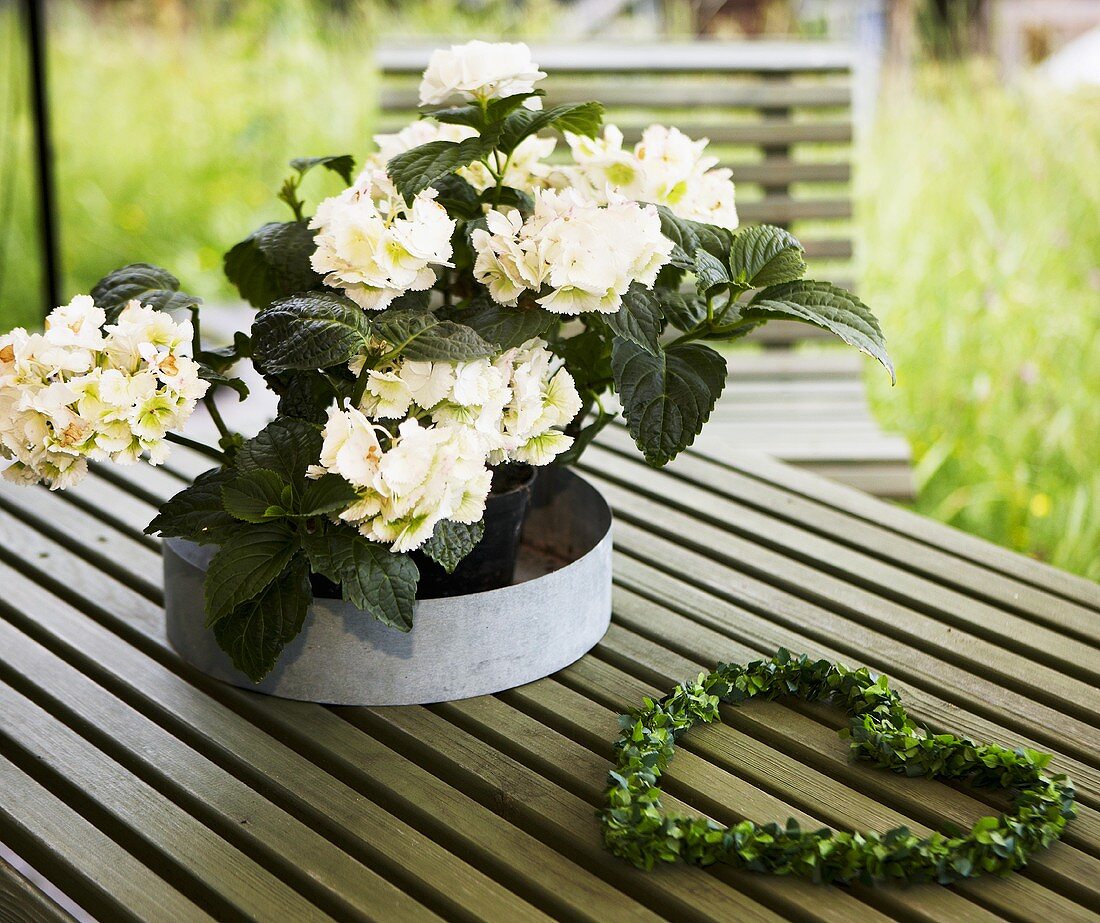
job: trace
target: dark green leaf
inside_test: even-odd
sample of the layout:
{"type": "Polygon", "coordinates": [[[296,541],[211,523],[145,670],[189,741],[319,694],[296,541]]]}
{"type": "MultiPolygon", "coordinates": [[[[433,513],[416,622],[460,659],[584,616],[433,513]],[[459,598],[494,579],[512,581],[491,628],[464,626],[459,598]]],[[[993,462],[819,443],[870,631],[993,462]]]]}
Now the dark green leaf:
{"type": "Polygon", "coordinates": [[[364,310],[346,297],[330,291],[311,291],[279,300],[257,314],[252,327],[253,351],[257,365],[265,372],[320,369],[345,365],[353,358],[365,350],[371,329],[369,320],[364,310]]]}
{"type": "Polygon", "coordinates": [[[224,259],[224,270],[229,281],[235,285],[242,297],[256,308],[265,308],[277,299],[320,287],[323,279],[312,269],[310,258],[315,249],[314,233],[303,220],[284,223],[267,223],[227,252],[224,259]]]}
{"type": "Polygon", "coordinates": [[[354,157],[349,154],[302,158],[295,158],[290,161],[290,166],[303,176],[314,167],[319,165],[339,175],[349,186],[352,182],[355,164],[354,157]]]}
{"type": "Polygon", "coordinates": [[[720,286],[728,285],[731,280],[725,262],[719,259],[700,247],[696,249],[694,270],[697,288],[700,293],[706,293],[720,286]]]}
{"type": "Polygon", "coordinates": [[[211,383],[215,387],[228,387],[237,393],[239,401],[245,399],[249,393],[248,385],[240,378],[226,375],[221,372],[215,370],[204,364],[200,364],[198,373],[200,378],[211,383]]]}
{"type": "Polygon", "coordinates": [[[460,105],[435,109],[422,109],[422,117],[428,117],[442,123],[462,125],[476,129],[480,132],[486,123],[485,114],[479,105],[471,104],[460,105]]]}
{"type": "Polygon", "coordinates": [[[469,182],[456,174],[451,173],[436,179],[432,185],[439,192],[436,201],[443,206],[452,217],[471,218],[481,214],[479,193],[469,182]]]}
{"type": "Polygon", "coordinates": [[[394,553],[381,544],[369,541],[349,526],[332,526],[323,531],[306,536],[304,541],[312,570],[341,585],[344,599],[383,623],[407,632],[412,628],[416,589],[419,576],[415,563],[406,555],[394,553]]]}
{"type": "Polygon", "coordinates": [[[483,339],[471,328],[448,320],[441,320],[432,313],[390,309],[377,315],[374,320],[374,332],[407,359],[426,361],[464,361],[488,356],[496,352],[495,347],[483,339]]]}
{"type": "Polygon", "coordinates": [[[226,511],[237,519],[254,523],[284,516],[288,511],[283,505],[282,491],[286,482],[276,473],[268,469],[256,469],[241,474],[222,488],[222,497],[226,511]]]}
{"type": "Polygon", "coordinates": [[[505,120],[497,147],[506,154],[512,153],[522,140],[546,128],[552,127],[560,131],[593,137],[597,134],[602,123],[604,107],[599,102],[582,102],[562,105],[537,111],[522,108],[514,110],[505,120]]]}
{"type": "Polygon", "coordinates": [[[312,599],[308,566],[303,555],[297,554],[286,568],[255,597],[241,604],[214,625],[213,631],[220,648],[228,654],[234,665],[254,682],[260,682],[274,667],[285,645],[295,638],[301,630],[312,599]]]}
{"type": "Polygon", "coordinates": [[[532,338],[543,337],[561,318],[541,308],[520,309],[501,306],[487,296],[475,300],[465,309],[453,315],[455,320],[472,329],[487,342],[494,344],[503,350],[518,347],[532,338]]]}
{"type": "Polygon", "coordinates": [[[829,283],[804,280],[769,287],[757,293],[741,310],[742,317],[753,319],[792,319],[806,322],[825,329],[879,361],[888,371],[893,382],[895,376],[880,326],[870,309],[853,294],[829,283]]]}
{"type": "Polygon", "coordinates": [[[408,200],[444,176],[483,158],[492,150],[492,143],[481,137],[472,137],[459,142],[434,141],[398,154],[387,163],[387,171],[399,192],[408,200]]]}
{"type": "Polygon", "coordinates": [[[179,291],[180,281],[165,269],[146,263],[135,263],[123,267],[112,272],[95,284],[90,293],[96,306],[105,311],[109,323],[115,322],[120,312],[130,300],[137,300],[147,306],[164,311],[184,310],[199,305],[201,299],[179,291]]]}
{"type": "Polygon", "coordinates": [[[590,388],[602,393],[612,376],[610,357],[612,335],[610,330],[605,324],[591,326],[577,334],[551,344],[553,351],[563,359],[578,388],[582,392],[590,388]]]}
{"type": "Polygon", "coordinates": [[[760,288],[793,281],[800,279],[806,270],[803,247],[787,230],[767,225],[761,225],[740,230],[734,237],[729,257],[729,264],[733,279],[748,287],[760,288]]]}
{"type": "Polygon", "coordinates": [[[253,438],[245,441],[237,455],[237,467],[240,472],[245,473],[261,469],[268,469],[275,472],[285,483],[293,486],[297,494],[302,495],[307,467],[318,463],[322,441],[320,427],[300,419],[290,418],[278,418],[270,423],[253,438]]]}
{"type": "Polygon", "coordinates": [[[277,520],[251,525],[235,533],[224,542],[210,561],[205,578],[205,605],[207,626],[212,626],[229,614],[238,606],[256,596],[282,572],[300,546],[297,535],[287,523],[277,520]]]}
{"type": "Polygon", "coordinates": [[[732,240],[732,234],[728,230],[716,226],[680,218],[665,206],[658,205],[657,209],[660,215],[662,233],[675,244],[670,262],[677,267],[695,270],[695,252],[700,248],[723,262],[727,260],[732,240]]]}
{"type": "Polygon", "coordinates": [[[194,358],[215,371],[224,373],[243,358],[252,356],[250,336],[240,331],[235,331],[232,344],[222,347],[204,349],[194,358]]]}
{"type": "Polygon", "coordinates": [[[333,388],[345,383],[350,391],[351,381],[350,373],[342,372],[338,375],[332,373],[327,377],[318,371],[299,371],[265,375],[265,379],[269,388],[279,396],[278,416],[296,418],[320,425],[326,421],[328,408],[338,396],[333,388]]]}
{"type": "Polygon", "coordinates": [[[441,520],[436,526],[431,538],[421,546],[420,551],[438,564],[448,573],[453,573],[458,564],[471,552],[482,539],[484,532],[484,520],[469,525],[448,520],[441,520]]]}
{"type": "Polygon", "coordinates": [[[179,537],[202,544],[218,543],[240,528],[240,523],[225,512],[221,488],[237,476],[234,468],[216,468],[199,475],[193,484],[173,496],[161,506],[158,514],[144,530],[146,534],[160,533],[163,537],[179,537]]]}
{"type": "Polygon", "coordinates": [[[706,319],[707,313],[706,303],[696,295],[674,291],[658,290],[662,309],[665,317],[673,326],[682,331],[687,332],[695,329],[706,319]]]}
{"type": "Polygon", "coordinates": [[[525,214],[530,214],[534,209],[534,201],[531,195],[525,191],[506,186],[498,188],[490,187],[483,192],[480,197],[482,203],[491,205],[495,208],[510,207],[516,208],[525,214]]]}
{"type": "Polygon", "coordinates": [[[358,498],[358,493],[355,487],[337,475],[327,474],[317,479],[308,481],[303,491],[299,508],[295,511],[298,515],[310,516],[343,510],[358,498]]]}
{"type": "Polygon", "coordinates": [[[659,339],[663,326],[663,312],[658,294],[635,284],[624,294],[622,306],[618,312],[600,316],[618,336],[624,338],[640,346],[649,352],[655,354],[659,351],[659,339]]]}
{"type": "Polygon", "coordinates": [[[697,343],[678,344],[662,350],[656,356],[628,340],[615,339],[612,360],[616,388],[620,396],[631,435],[651,465],[664,465],[690,444],[706,422],[724,386],[726,379],[726,360],[712,349],[697,343]]]}

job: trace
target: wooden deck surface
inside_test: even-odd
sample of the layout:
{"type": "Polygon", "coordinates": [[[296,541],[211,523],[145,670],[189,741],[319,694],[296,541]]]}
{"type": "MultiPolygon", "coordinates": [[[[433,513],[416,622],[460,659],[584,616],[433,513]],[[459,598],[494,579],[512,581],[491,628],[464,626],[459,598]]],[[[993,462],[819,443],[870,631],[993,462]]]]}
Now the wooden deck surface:
{"type": "MultiPolygon", "coordinates": [[[[555,676],[499,695],[428,707],[332,708],[272,699],[222,685],[183,665],[164,641],[159,543],[141,534],[156,505],[206,465],[178,449],[167,467],[103,468],[69,494],[0,485],[0,839],[94,917],[106,921],[271,920],[833,920],[1086,920],[1100,903],[1100,588],[763,456],[739,455],[728,466],[689,452],[663,472],[647,468],[617,428],[586,456],[583,473],[604,492],[616,514],[614,624],[595,651],[555,676]],[[638,872],[602,849],[596,819],[620,712],[715,663],[770,655],[780,645],[888,673],[918,719],[983,740],[1048,749],[1078,785],[1082,813],[1058,843],[1015,877],[940,886],[828,888],[719,867],[638,872]]],[[[667,778],[668,802],[728,821],[796,818],[805,825],[882,830],[903,823],[923,833],[997,810],[993,795],[925,780],[908,779],[848,761],[839,711],[797,702],[776,702],[724,710],[725,723],[691,732],[667,778]]],[[[0,864],[0,919],[53,919],[41,896],[0,864]]]]}

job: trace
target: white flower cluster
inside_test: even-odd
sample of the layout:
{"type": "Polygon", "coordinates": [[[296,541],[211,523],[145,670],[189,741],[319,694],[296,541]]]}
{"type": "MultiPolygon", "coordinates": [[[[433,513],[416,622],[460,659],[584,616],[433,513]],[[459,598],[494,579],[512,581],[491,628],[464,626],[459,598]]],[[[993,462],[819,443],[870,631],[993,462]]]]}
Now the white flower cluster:
{"type": "Polygon", "coordinates": [[[661,233],[660,218],[654,206],[643,206],[610,191],[602,205],[568,189],[535,191],[535,211],[525,221],[517,210],[487,212],[487,230],[475,229],[470,238],[477,255],[473,273],[499,304],[514,305],[525,291],[540,293],[544,287],[551,289],[536,300],[549,311],[566,314],[589,312],[616,313],[623,295],[634,281],[651,288],[670,255],[674,244],[661,233]]]}
{"type": "Polygon", "coordinates": [[[570,134],[566,135],[576,166],[562,168],[558,181],[584,191],[586,196],[603,202],[611,191],[635,200],[668,206],[678,217],[712,224],[732,230],[738,225],[731,171],[724,168],[716,169],[718,158],[703,155],[708,139],[695,141],[675,128],[656,125],[649,126],[632,150],[624,150],[622,132],[613,125],[606,125],[602,137],[596,139],[570,134]]]}
{"type": "MultiPolygon", "coordinates": [[[[437,122],[429,117],[412,123],[396,133],[375,135],[373,139],[379,150],[367,159],[364,172],[385,169],[390,159],[399,154],[425,144],[440,140],[458,142],[477,135],[477,131],[469,126],[437,122]]],[[[542,138],[533,134],[522,140],[507,161],[502,180],[504,186],[528,191],[549,186],[553,168],[546,162],[556,147],[556,138],[542,138]]],[[[458,175],[469,182],[480,192],[495,185],[496,181],[482,162],[476,162],[457,171],[458,175]]]]}
{"type": "Polygon", "coordinates": [[[15,460],[3,473],[6,478],[25,483],[45,482],[53,489],[71,486],[85,477],[88,459],[133,464],[145,452],[152,464],[160,464],[168,455],[167,432],[181,427],[209,386],[199,377],[197,364],[188,357],[193,328],[189,322],[176,323],[169,315],[131,300],[114,325],[105,325],[105,313],[85,294],[49,314],[42,335],[19,328],[0,338],[0,457],[15,460]]]}
{"type": "Polygon", "coordinates": [[[336,473],[360,490],[360,499],[339,516],[358,527],[366,538],[390,544],[394,551],[411,551],[428,539],[441,519],[471,524],[481,518],[492,480],[489,466],[511,461],[543,466],[569,447],[573,439],[559,430],[579,413],[581,402],[570,374],[556,362],[544,342],[535,338],[494,358],[455,363],[403,360],[384,370],[368,370],[367,390],[361,408],[330,409],[320,462],[310,474],[336,473]],[[377,421],[402,419],[394,435],[377,421]]]}
{"type": "Polygon", "coordinates": [[[472,41],[462,45],[452,45],[449,50],[439,49],[433,51],[419,87],[420,105],[440,105],[455,97],[473,101],[501,98],[532,92],[535,83],[547,76],[532,60],[529,47],[522,43],[487,43],[483,41],[472,41]]]}
{"type": "Polygon", "coordinates": [[[362,174],[357,183],[343,192],[320,203],[309,227],[318,231],[311,260],[314,270],[325,276],[325,283],[341,290],[364,309],[381,310],[405,292],[426,290],[435,283],[435,266],[449,266],[452,253],[451,237],[456,223],[435,200],[436,191],[428,188],[416,196],[410,207],[396,191],[383,171],[362,174]]]}

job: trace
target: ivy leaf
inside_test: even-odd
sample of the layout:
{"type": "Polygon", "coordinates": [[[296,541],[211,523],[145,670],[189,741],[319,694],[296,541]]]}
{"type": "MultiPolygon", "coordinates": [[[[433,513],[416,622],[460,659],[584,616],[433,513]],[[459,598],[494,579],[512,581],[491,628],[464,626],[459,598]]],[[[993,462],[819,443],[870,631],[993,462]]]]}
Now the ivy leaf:
{"type": "Polygon", "coordinates": [[[702,295],[720,286],[728,285],[731,280],[729,272],[724,261],[719,259],[700,247],[696,249],[694,269],[697,289],[702,295]]]}
{"type": "Polygon", "coordinates": [[[261,469],[273,471],[287,484],[292,486],[296,494],[301,494],[307,468],[318,462],[322,444],[321,428],[298,418],[276,418],[254,437],[244,442],[236,456],[237,468],[242,474],[261,469]]]}
{"type": "Polygon", "coordinates": [[[492,140],[483,136],[466,139],[460,142],[434,141],[403,152],[390,159],[387,165],[387,172],[398,190],[406,199],[410,199],[442,177],[487,156],[492,149],[492,140]]]}
{"type": "Polygon", "coordinates": [[[289,511],[282,506],[282,492],[287,483],[276,473],[268,469],[255,469],[242,474],[222,488],[222,496],[225,509],[234,518],[247,522],[255,523],[285,516],[289,511]]]}
{"type": "Polygon", "coordinates": [[[484,532],[484,520],[471,524],[458,523],[451,520],[441,520],[436,526],[431,538],[421,546],[420,551],[443,568],[448,574],[453,573],[458,564],[471,552],[482,539],[484,532]]]}
{"type": "Polygon", "coordinates": [[[665,317],[674,327],[682,331],[687,332],[695,329],[707,318],[706,303],[695,294],[672,291],[660,290],[658,294],[661,300],[661,306],[665,317]]]}
{"type": "Polygon", "coordinates": [[[804,280],[768,287],[757,293],[748,304],[740,308],[742,316],[749,319],[793,319],[821,327],[880,362],[895,382],[895,372],[887,351],[880,325],[868,307],[853,294],[829,283],[804,280]]]}
{"type": "Polygon", "coordinates": [[[211,627],[243,603],[255,597],[281,573],[299,548],[299,542],[296,534],[286,522],[270,521],[251,525],[235,533],[222,543],[208,566],[204,587],[207,626],[211,627]]]}
{"type": "Polygon", "coordinates": [[[786,230],[768,225],[760,225],[741,230],[734,236],[729,258],[729,264],[733,279],[747,288],[760,288],[799,280],[806,271],[803,248],[797,239],[786,230]]]}
{"type": "Polygon", "coordinates": [[[601,316],[615,334],[636,344],[652,354],[657,354],[659,350],[659,339],[663,325],[663,314],[660,298],[656,293],[635,285],[623,295],[622,306],[618,312],[601,316]]]}
{"type": "Polygon", "coordinates": [[[321,166],[338,175],[350,186],[352,182],[355,164],[354,157],[349,154],[301,158],[295,158],[290,161],[290,166],[303,177],[314,167],[321,166]]]}
{"type": "Polygon", "coordinates": [[[558,316],[541,308],[512,308],[500,305],[488,297],[473,300],[467,308],[454,314],[455,320],[472,329],[484,340],[504,350],[517,347],[533,338],[544,336],[560,320],[558,316]]]}
{"type": "Polygon", "coordinates": [[[432,313],[398,309],[390,309],[376,316],[373,323],[375,334],[383,338],[405,358],[420,361],[463,361],[488,356],[496,352],[495,348],[470,327],[447,320],[442,320],[432,313]]]}
{"type": "Polygon", "coordinates": [[[331,474],[327,474],[316,480],[309,480],[304,488],[299,506],[295,513],[301,516],[313,516],[344,509],[358,498],[358,493],[355,487],[341,477],[331,474]]]}
{"type": "Polygon", "coordinates": [[[344,600],[363,610],[382,623],[406,632],[412,628],[416,589],[419,573],[414,562],[406,555],[394,553],[382,545],[367,540],[351,527],[337,526],[303,537],[312,570],[341,585],[344,600]]]}
{"type": "Polygon", "coordinates": [[[322,284],[322,278],[312,269],[310,258],[315,249],[314,233],[303,220],[284,223],[267,223],[229,250],[224,256],[224,270],[229,281],[235,285],[242,297],[256,308],[264,308],[279,298],[317,288],[322,284]]]}
{"type": "Polygon", "coordinates": [[[220,648],[228,654],[233,664],[254,682],[259,683],[274,667],[284,647],[300,633],[312,598],[308,567],[303,555],[297,553],[287,567],[257,595],[234,608],[232,612],[218,621],[212,628],[220,648]]]}
{"type": "Polygon", "coordinates": [[[264,372],[320,369],[344,365],[365,349],[370,333],[370,323],[363,309],[346,297],[330,291],[311,291],[277,301],[258,313],[252,326],[253,356],[264,372]]]}
{"type": "Polygon", "coordinates": [[[216,468],[199,475],[191,485],[173,496],[161,506],[158,514],[144,530],[146,534],[158,533],[164,537],[180,537],[200,544],[219,543],[229,535],[239,530],[241,524],[225,511],[222,495],[223,486],[237,476],[234,468],[216,468]]]}
{"type": "Polygon", "coordinates": [[[181,292],[179,280],[165,269],[146,263],[134,263],[113,271],[96,283],[90,294],[95,304],[107,314],[107,323],[114,323],[128,302],[135,299],[147,306],[164,311],[184,310],[201,304],[201,299],[181,292]]]}
{"type": "Polygon", "coordinates": [[[697,343],[685,343],[661,349],[656,356],[635,343],[617,337],[613,344],[612,367],[616,386],[631,435],[649,463],[657,466],[664,465],[690,444],[703,428],[725,384],[726,378],[726,360],[712,349],[697,343]]]}
{"type": "Polygon", "coordinates": [[[587,102],[566,104],[547,109],[535,111],[524,108],[516,109],[505,119],[497,146],[504,154],[511,154],[524,139],[550,126],[560,131],[591,137],[596,135],[602,123],[604,108],[599,102],[587,102]]]}

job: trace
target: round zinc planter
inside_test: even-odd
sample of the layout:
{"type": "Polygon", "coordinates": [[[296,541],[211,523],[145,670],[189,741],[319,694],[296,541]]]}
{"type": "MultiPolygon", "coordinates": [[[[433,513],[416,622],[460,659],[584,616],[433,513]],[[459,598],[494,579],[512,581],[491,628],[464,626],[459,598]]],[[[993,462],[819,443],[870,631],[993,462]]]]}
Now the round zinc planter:
{"type": "Polygon", "coordinates": [[[497,692],[542,678],[576,661],[599,641],[609,625],[611,610],[611,511],[595,488],[567,469],[549,468],[540,472],[524,530],[514,584],[498,590],[416,602],[412,631],[402,634],[341,600],[314,599],[301,632],[284,650],[274,670],[257,685],[236,669],[204,625],[203,584],[206,568],[216,549],[173,538],[164,542],[166,628],[169,641],[184,659],[208,674],[235,685],[280,697],[343,705],[395,705],[432,703],[497,692]]]}

